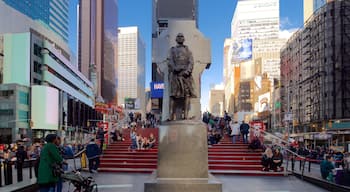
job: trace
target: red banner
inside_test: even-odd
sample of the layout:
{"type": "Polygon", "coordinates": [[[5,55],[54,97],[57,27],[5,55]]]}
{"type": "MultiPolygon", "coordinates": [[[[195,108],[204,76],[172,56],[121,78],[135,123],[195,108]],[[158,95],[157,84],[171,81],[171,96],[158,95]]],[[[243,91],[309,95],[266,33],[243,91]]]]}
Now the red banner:
{"type": "Polygon", "coordinates": [[[265,131],[266,128],[265,127],[264,123],[259,121],[253,121],[255,122],[250,122],[251,131],[250,132],[250,139],[254,138],[255,136],[259,137],[259,138],[262,143],[264,140],[264,136],[262,132],[261,134],[261,131],[265,131]]]}

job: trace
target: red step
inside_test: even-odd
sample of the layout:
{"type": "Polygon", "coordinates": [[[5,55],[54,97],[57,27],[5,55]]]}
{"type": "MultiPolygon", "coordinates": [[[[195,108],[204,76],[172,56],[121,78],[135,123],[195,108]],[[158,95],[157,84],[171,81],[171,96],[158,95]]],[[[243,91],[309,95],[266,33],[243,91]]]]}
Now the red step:
{"type": "Polygon", "coordinates": [[[156,169],[157,167],[157,163],[118,163],[112,162],[114,163],[102,163],[101,162],[100,167],[113,168],[139,168],[156,169]]]}
{"type": "Polygon", "coordinates": [[[122,159],[124,158],[117,158],[119,159],[113,158],[102,158],[100,162],[103,163],[144,163],[148,164],[153,163],[157,164],[157,158],[149,159],[140,159],[128,158],[122,159]]]}

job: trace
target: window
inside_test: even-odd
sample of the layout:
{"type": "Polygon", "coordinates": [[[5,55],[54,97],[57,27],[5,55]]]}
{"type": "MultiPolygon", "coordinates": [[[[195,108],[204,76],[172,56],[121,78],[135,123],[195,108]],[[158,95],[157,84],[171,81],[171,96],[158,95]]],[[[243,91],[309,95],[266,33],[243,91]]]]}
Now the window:
{"type": "Polygon", "coordinates": [[[22,122],[24,122],[24,120],[28,120],[28,112],[26,111],[19,110],[18,113],[18,119],[22,122]]]}
{"type": "Polygon", "coordinates": [[[21,104],[28,105],[28,93],[27,93],[20,91],[19,92],[19,103],[21,104]]]}
{"type": "Polygon", "coordinates": [[[37,57],[41,57],[41,47],[38,45],[34,43],[34,55],[39,56],[37,57]]]}
{"type": "Polygon", "coordinates": [[[42,73],[41,67],[42,65],[36,61],[34,61],[34,72],[39,74],[43,74],[42,73]]]}
{"type": "Polygon", "coordinates": [[[0,91],[0,97],[2,97],[9,98],[9,97],[13,96],[14,92],[13,90],[3,90],[5,91],[0,91]]]}
{"type": "Polygon", "coordinates": [[[0,116],[12,116],[13,114],[13,109],[0,109],[0,116]]]}

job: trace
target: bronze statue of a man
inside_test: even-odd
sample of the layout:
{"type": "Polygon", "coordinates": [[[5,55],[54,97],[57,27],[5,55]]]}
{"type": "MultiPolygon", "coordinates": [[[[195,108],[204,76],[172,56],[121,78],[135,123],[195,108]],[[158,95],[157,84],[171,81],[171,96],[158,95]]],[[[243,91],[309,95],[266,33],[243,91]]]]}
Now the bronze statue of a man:
{"type": "Polygon", "coordinates": [[[184,113],[184,119],[188,119],[188,115],[190,104],[190,98],[196,98],[193,87],[193,81],[192,72],[194,63],[192,53],[189,49],[184,43],[185,39],[183,34],[179,33],[176,38],[177,45],[175,47],[171,47],[168,60],[169,77],[170,93],[170,120],[174,120],[174,116],[176,116],[176,108],[182,104],[182,109],[184,113]]]}

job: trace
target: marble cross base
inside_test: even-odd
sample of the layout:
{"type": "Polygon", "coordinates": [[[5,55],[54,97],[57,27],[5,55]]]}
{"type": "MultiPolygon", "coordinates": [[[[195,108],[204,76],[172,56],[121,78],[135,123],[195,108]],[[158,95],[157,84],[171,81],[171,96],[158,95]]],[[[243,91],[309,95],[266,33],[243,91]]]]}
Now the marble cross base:
{"type": "Polygon", "coordinates": [[[183,120],[181,121],[171,121],[161,125],[159,129],[158,163],[158,169],[153,175],[153,179],[146,183],[145,184],[145,192],[208,192],[222,192],[222,184],[209,174],[208,173],[208,155],[207,132],[206,125],[199,121],[183,120]]]}

